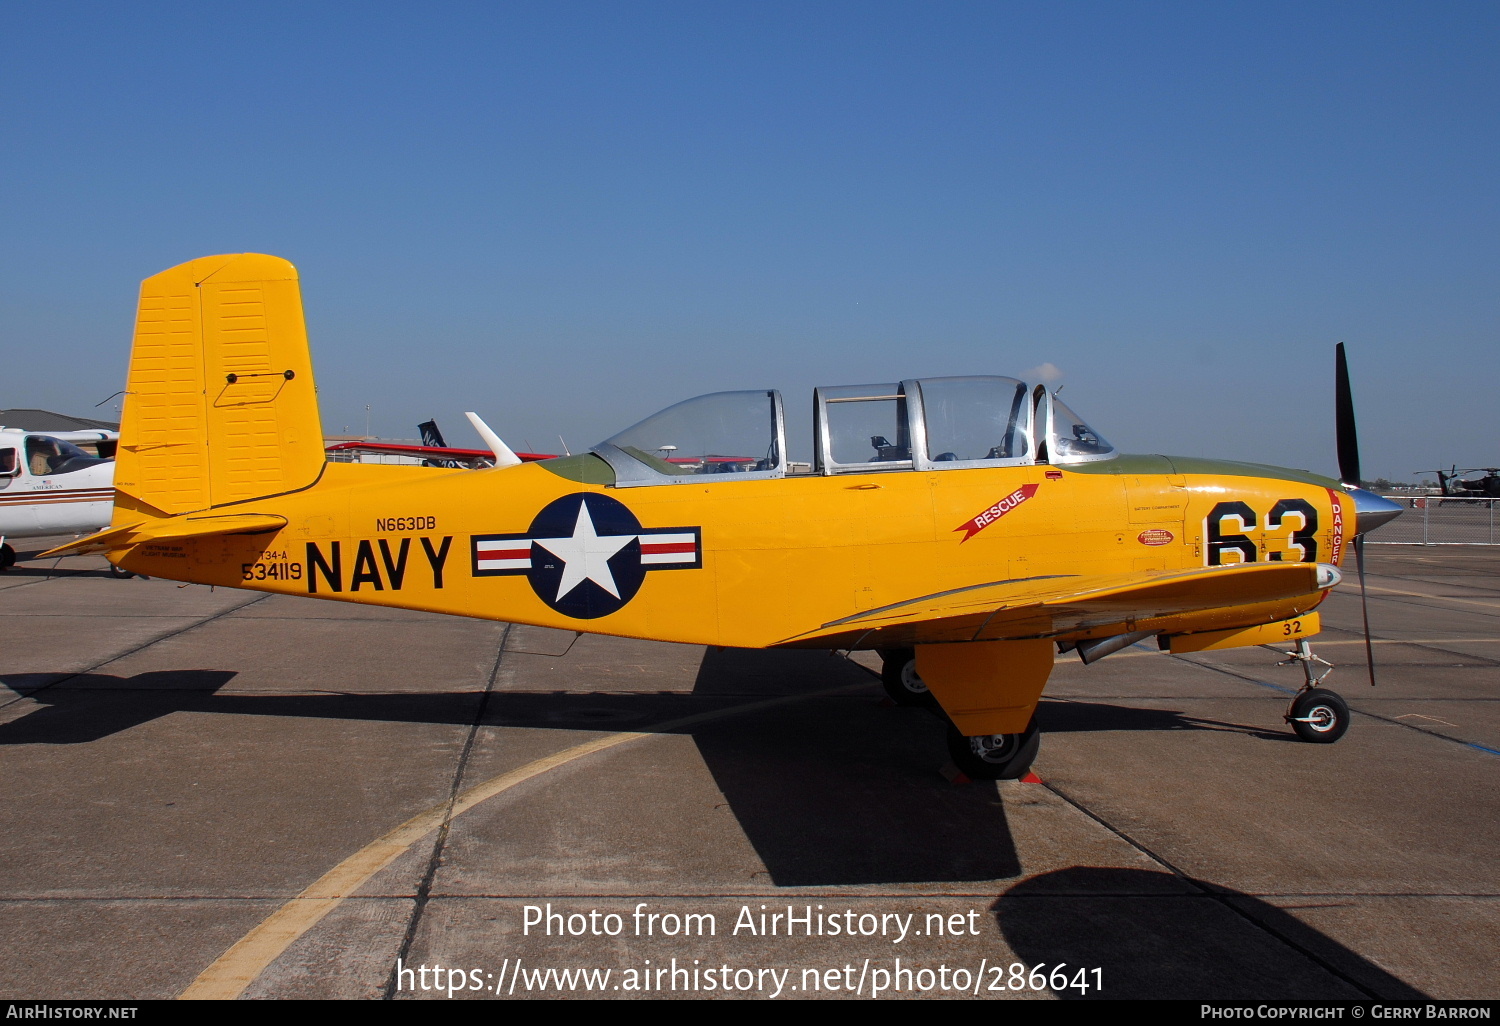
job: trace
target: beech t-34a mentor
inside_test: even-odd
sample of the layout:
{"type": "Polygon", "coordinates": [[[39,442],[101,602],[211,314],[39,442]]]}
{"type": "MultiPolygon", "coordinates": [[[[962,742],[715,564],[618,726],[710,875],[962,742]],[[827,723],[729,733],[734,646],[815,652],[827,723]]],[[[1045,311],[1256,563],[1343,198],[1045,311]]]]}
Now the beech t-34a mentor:
{"type": "MultiPolygon", "coordinates": [[[[604,634],[715,646],[874,649],[884,655],[887,687],[900,702],[934,702],[950,720],[950,754],[970,777],[1021,776],[1037,753],[1036,709],[1057,652],[1075,650],[1088,662],[1150,637],[1173,652],[1290,641],[1308,672],[1287,717],[1303,738],[1334,741],[1348,725],[1348,706],[1320,683],[1306,640],[1355,536],[1394,515],[1395,504],[1312,473],[1239,463],[1121,454],[1046,388],[1003,377],[949,377],[816,389],[813,463],[788,463],[782,397],[772,390],[724,392],[687,399],[578,454],[523,464],[499,444],[495,468],[466,470],[333,463],[325,459],[296,270],[279,257],[247,254],[203,257],[144,281],[124,405],[111,527],[52,552],[103,551],[112,563],[148,576],[358,603],[380,604],[604,634]]],[[[1347,388],[1340,387],[1341,448],[1353,449],[1347,388]]]]}

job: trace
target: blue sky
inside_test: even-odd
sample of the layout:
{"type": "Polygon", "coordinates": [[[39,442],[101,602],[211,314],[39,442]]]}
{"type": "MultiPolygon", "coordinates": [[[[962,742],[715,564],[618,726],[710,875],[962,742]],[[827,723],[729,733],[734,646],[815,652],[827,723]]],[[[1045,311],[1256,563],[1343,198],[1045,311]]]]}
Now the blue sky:
{"type": "Polygon", "coordinates": [[[794,420],[806,419],[812,385],[969,373],[1021,374],[1047,361],[1062,369],[1068,402],[1123,449],[1240,458],[1332,471],[1332,343],[1349,344],[1367,475],[1406,479],[1421,467],[1500,464],[1500,208],[1500,6],[1492,3],[752,3],[86,4],[10,0],[0,7],[0,338],[9,357],[0,407],[39,406],[83,414],[122,385],[139,279],[197,255],[253,250],[285,256],[300,267],[327,431],[363,431],[367,402],[376,433],[411,438],[416,421],[436,416],[453,444],[475,445],[461,412],[475,408],[516,447],[585,446],[680,398],[719,389],[781,387],[794,420]]]}

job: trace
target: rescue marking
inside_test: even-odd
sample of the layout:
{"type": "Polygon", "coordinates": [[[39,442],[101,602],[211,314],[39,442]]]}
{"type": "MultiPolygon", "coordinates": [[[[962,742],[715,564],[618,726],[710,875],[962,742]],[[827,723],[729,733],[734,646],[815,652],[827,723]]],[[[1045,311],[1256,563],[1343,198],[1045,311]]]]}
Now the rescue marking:
{"type": "Polygon", "coordinates": [[[1040,486],[1036,482],[1023,485],[954,530],[966,532],[960,543],[964,543],[988,526],[999,519],[1034,495],[1040,486]]]}

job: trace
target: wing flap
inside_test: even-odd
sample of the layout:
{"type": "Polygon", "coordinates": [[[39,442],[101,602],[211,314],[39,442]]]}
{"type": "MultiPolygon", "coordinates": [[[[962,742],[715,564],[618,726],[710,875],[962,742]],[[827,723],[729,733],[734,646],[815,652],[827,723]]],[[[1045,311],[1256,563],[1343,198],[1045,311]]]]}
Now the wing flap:
{"type": "Polygon", "coordinates": [[[1184,613],[1279,601],[1314,594],[1328,586],[1317,564],[1258,563],[1202,568],[1186,571],[1142,571],[1120,574],[1049,577],[1004,581],[916,598],[828,623],[779,643],[790,647],[903,647],[916,644],[1000,640],[1052,635],[1184,613]]]}

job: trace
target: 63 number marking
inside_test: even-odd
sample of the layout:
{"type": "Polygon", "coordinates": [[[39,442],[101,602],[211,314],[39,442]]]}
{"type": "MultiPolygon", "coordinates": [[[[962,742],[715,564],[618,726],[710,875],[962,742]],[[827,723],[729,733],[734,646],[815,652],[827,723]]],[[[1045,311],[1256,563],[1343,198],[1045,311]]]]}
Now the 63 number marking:
{"type": "MultiPolygon", "coordinates": [[[[1254,562],[1260,559],[1260,548],[1250,534],[1257,529],[1257,515],[1254,509],[1242,500],[1217,503],[1207,516],[1205,526],[1207,565],[1254,562]],[[1225,552],[1238,552],[1239,559],[1224,560],[1225,552]]],[[[1284,499],[1277,502],[1266,515],[1262,543],[1266,533],[1284,531],[1291,526],[1290,539],[1285,549],[1269,550],[1264,558],[1269,561],[1316,562],[1318,551],[1316,536],[1318,525],[1317,511],[1311,503],[1302,499],[1284,499]]]]}

